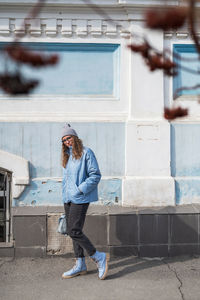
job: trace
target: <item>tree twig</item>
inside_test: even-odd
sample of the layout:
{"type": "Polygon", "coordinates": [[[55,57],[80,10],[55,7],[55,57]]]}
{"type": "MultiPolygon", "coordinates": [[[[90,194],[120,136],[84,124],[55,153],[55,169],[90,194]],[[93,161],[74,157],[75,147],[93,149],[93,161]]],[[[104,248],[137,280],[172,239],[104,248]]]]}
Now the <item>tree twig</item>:
{"type": "Polygon", "coordinates": [[[194,0],[189,0],[190,3],[189,8],[188,21],[190,26],[189,27],[190,32],[193,40],[195,44],[197,50],[199,54],[199,59],[200,57],[200,45],[198,37],[195,30],[195,20],[196,22],[195,15],[195,7],[196,1],[194,0]]]}
{"type": "Polygon", "coordinates": [[[178,100],[176,99],[180,96],[178,95],[181,91],[186,90],[194,90],[200,88],[200,84],[196,84],[198,85],[187,87],[188,86],[184,86],[180,88],[176,89],[173,97],[174,100],[178,100]]]}

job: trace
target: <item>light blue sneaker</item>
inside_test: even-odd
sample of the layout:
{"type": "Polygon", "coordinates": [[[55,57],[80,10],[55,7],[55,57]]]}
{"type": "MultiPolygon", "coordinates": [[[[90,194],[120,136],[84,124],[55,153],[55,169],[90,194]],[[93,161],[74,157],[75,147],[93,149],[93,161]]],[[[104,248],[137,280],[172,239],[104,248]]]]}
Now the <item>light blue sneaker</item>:
{"type": "Polygon", "coordinates": [[[87,268],[85,262],[85,257],[81,258],[76,258],[76,263],[73,268],[66,272],[62,274],[62,278],[66,279],[67,278],[71,278],[79,275],[83,275],[87,273],[87,268]]]}
{"type": "Polygon", "coordinates": [[[104,280],[106,276],[108,271],[108,262],[110,258],[110,256],[107,252],[107,254],[103,252],[96,251],[94,255],[90,256],[92,259],[97,265],[99,273],[99,279],[104,280]]]}

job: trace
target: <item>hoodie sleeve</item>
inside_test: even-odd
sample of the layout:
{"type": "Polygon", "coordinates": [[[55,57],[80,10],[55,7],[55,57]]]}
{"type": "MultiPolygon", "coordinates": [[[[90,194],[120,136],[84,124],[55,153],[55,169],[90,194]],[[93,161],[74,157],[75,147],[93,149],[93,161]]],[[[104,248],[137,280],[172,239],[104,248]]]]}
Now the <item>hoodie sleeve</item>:
{"type": "Polygon", "coordinates": [[[86,194],[90,192],[97,187],[98,184],[101,178],[101,174],[99,168],[98,163],[94,154],[92,150],[90,149],[88,149],[86,156],[86,166],[87,170],[86,170],[88,175],[87,179],[78,186],[79,190],[84,194],[86,194]]]}

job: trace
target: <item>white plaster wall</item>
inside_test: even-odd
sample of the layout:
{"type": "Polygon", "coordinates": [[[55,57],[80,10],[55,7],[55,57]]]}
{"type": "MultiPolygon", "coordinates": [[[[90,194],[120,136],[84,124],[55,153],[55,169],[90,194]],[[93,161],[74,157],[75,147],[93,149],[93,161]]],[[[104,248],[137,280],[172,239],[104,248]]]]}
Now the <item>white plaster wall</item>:
{"type": "Polygon", "coordinates": [[[136,177],[126,177],[123,183],[123,206],[138,206],[136,207],[144,206],[148,207],[149,206],[162,206],[173,205],[175,204],[174,199],[174,181],[172,177],[171,178],[167,176],[166,177],[162,176],[143,176],[139,177],[135,176],[136,177]]]}
{"type": "MultiPolygon", "coordinates": [[[[163,1],[124,1],[121,7],[122,1],[109,1],[115,8],[104,8],[111,17],[118,22],[119,26],[111,25],[94,11],[79,7],[73,7],[71,2],[59,1],[59,6],[47,5],[40,15],[37,25],[31,20],[26,21],[30,28],[28,35],[23,41],[77,43],[121,43],[120,98],[116,99],[99,98],[101,99],[58,97],[21,97],[13,99],[6,97],[1,97],[1,104],[0,121],[61,121],[75,121],[126,122],[125,167],[122,196],[124,206],[149,206],[174,204],[174,182],[170,175],[170,128],[168,122],[163,120],[162,116],[164,103],[164,88],[162,72],[158,71],[154,73],[150,72],[139,55],[133,53],[125,46],[131,42],[129,31],[138,32],[144,34],[152,44],[156,46],[159,50],[163,50],[163,34],[159,32],[153,32],[143,28],[143,13],[146,6],[158,4],[163,6],[163,1]],[[96,30],[95,34],[88,32],[92,25],[96,30]],[[101,30],[97,29],[96,19],[101,23],[101,30]]],[[[0,41],[10,41],[20,28],[20,21],[28,10],[28,6],[9,7],[3,6],[0,12],[0,41]],[[11,28],[15,28],[14,33],[11,28]]],[[[169,1],[169,4],[178,5],[177,1],[169,1]]],[[[80,3],[76,1],[73,5],[80,3]]]]}
{"type": "MultiPolygon", "coordinates": [[[[125,147],[126,159],[125,175],[123,183],[123,206],[152,206],[175,205],[175,190],[174,181],[170,174],[170,126],[168,122],[163,119],[164,99],[164,88],[163,75],[161,71],[150,72],[148,68],[144,63],[143,59],[137,54],[133,53],[131,59],[131,95],[129,107],[129,118],[126,124],[126,143],[125,147]]],[[[156,47],[159,51],[163,51],[163,33],[145,29],[142,22],[132,23],[131,28],[137,34],[141,34],[147,38],[149,43],[156,47]]]]}
{"type": "MultiPolygon", "coordinates": [[[[142,57],[136,53],[133,53],[131,63],[132,74],[131,79],[131,113],[130,118],[137,119],[154,119],[158,118],[161,119],[162,117],[164,102],[163,75],[162,71],[150,72],[144,61],[142,57]]],[[[142,22],[137,22],[137,24],[132,23],[131,27],[131,31],[143,36],[147,37],[149,43],[155,47],[160,51],[164,50],[163,49],[163,36],[162,32],[158,31],[147,30],[144,26],[142,22]]],[[[137,41],[133,39],[134,44],[137,41]]]]}
{"type": "Polygon", "coordinates": [[[168,122],[148,121],[142,120],[140,121],[131,121],[127,122],[126,128],[127,132],[126,141],[126,176],[170,176],[170,127],[168,122]]]}

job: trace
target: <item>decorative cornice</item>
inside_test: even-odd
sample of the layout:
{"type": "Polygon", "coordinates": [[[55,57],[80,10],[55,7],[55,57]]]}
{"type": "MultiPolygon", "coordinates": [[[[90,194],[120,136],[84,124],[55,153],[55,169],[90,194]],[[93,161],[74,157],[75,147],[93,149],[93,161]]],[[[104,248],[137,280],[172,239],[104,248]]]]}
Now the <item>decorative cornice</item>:
{"type": "Polygon", "coordinates": [[[189,32],[190,31],[185,30],[183,31],[169,32],[165,32],[164,36],[166,40],[167,39],[174,39],[172,38],[180,39],[184,39],[191,38],[191,36],[189,32]]]}
{"type": "Polygon", "coordinates": [[[110,22],[102,20],[91,20],[60,19],[27,19],[23,20],[22,18],[17,19],[5,18],[0,18],[0,36],[8,36],[18,35],[26,37],[26,36],[39,37],[42,35],[48,37],[54,37],[58,36],[65,37],[70,37],[74,36],[81,37],[115,37],[130,38],[129,22],[125,21],[119,21],[117,25],[111,24],[110,22]],[[24,30],[22,24],[25,23],[24,30]]]}
{"type": "MultiPolygon", "coordinates": [[[[167,39],[173,39],[171,38],[180,39],[184,39],[191,38],[190,30],[187,24],[185,25],[180,28],[176,30],[169,30],[165,32],[164,33],[164,37],[167,39]]],[[[199,35],[200,33],[197,29],[197,34],[199,35]]]]}
{"type": "Polygon", "coordinates": [[[95,9],[82,0],[50,0],[46,2],[40,14],[36,19],[26,18],[29,14],[30,10],[37,2],[36,0],[26,0],[20,1],[14,0],[0,1],[0,36],[25,35],[36,37],[55,37],[60,34],[64,37],[78,36],[79,37],[121,37],[126,38],[130,37],[130,33],[129,29],[131,21],[143,21],[144,17],[143,16],[146,9],[151,7],[172,6],[179,6],[182,0],[169,0],[166,2],[162,0],[92,0],[91,2],[101,7],[102,11],[95,9]],[[25,30],[21,26],[25,21],[25,30]],[[112,22],[108,21],[108,19],[114,20],[112,22]]]}

